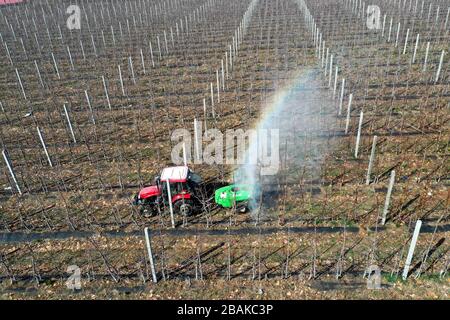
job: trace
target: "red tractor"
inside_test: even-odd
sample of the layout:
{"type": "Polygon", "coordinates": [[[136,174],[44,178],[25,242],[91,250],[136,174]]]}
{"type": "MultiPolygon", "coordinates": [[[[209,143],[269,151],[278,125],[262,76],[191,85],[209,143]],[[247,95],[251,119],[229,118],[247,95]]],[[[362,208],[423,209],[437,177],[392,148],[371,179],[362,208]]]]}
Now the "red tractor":
{"type": "Polygon", "coordinates": [[[179,167],[170,167],[163,169],[160,176],[155,178],[155,185],[143,188],[135,197],[134,204],[140,206],[140,212],[147,216],[155,216],[165,206],[169,207],[169,199],[171,199],[174,214],[181,214],[187,216],[192,215],[199,202],[198,197],[195,195],[202,181],[201,177],[184,165],[179,167]],[[168,191],[168,184],[170,187],[170,194],[168,191]]]}

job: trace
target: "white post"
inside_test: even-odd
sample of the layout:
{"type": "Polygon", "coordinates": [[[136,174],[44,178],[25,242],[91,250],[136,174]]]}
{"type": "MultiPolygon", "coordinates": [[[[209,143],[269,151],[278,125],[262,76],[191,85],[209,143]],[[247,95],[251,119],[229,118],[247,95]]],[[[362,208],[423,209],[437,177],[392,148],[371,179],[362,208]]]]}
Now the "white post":
{"type": "Polygon", "coordinates": [[[213,84],[211,81],[210,86],[211,92],[211,96],[212,112],[213,118],[215,118],[214,102],[214,95],[213,88],[213,84]]]}
{"type": "Polygon", "coordinates": [[[326,42],[324,39],[323,44],[323,49],[321,62],[321,66],[322,68],[324,67],[325,53],[325,48],[326,42]]]}
{"type": "Polygon", "coordinates": [[[184,166],[187,166],[187,161],[186,150],[186,146],[184,142],[183,143],[183,158],[184,166]]]}
{"type": "Polygon", "coordinates": [[[118,66],[119,76],[120,80],[121,88],[123,96],[126,96],[124,88],[124,85],[122,75],[121,68],[119,64],[118,66]]]}
{"type": "Polygon", "coordinates": [[[220,89],[219,76],[219,72],[217,68],[216,71],[216,76],[217,92],[217,102],[220,103],[220,89]]]}
{"type": "Polygon", "coordinates": [[[441,54],[439,66],[436,74],[435,82],[436,84],[439,80],[439,78],[441,71],[443,62],[445,53],[445,50],[443,50],[441,54]]]}
{"type": "Polygon", "coordinates": [[[141,61],[143,69],[144,76],[145,75],[146,75],[145,61],[144,58],[143,51],[144,50],[140,49],[141,61]]]}
{"type": "Polygon", "coordinates": [[[58,67],[56,61],[55,57],[53,53],[53,51],[51,54],[55,69],[56,73],[57,73],[58,79],[61,79],[58,67]]]}
{"type": "Polygon", "coordinates": [[[393,188],[395,180],[395,170],[392,170],[390,175],[390,179],[388,188],[386,196],[385,202],[381,224],[384,225],[386,221],[387,216],[389,209],[390,201],[393,188]]]}
{"type": "Polygon", "coordinates": [[[225,51],[225,65],[226,75],[226,79],[229,79],[228,68],[228,53],[229,52],[225,51]]]}
{"type": "Polygon", "coordinates": [[[76,139],[72,126],[71,121],[69,116],[68,111],[65,104],[63,106],[65,115],[66,117],[66,121],[67,119],[68,124],[72,137],[74,143],[77,143],[76,139]]]}
{"type": "Polygon", "coordinates": [[[72,71],[74,71],[74,65],[71,53],[69,46],[67,46],[68,56],[69,54],[69,59],[71,66],[72,71]]]}
{"type": "Polygon", "coordinates": [[[390,25],[389,29],[388,40],[386,41],[390,42],[391,36],[392,26],[393,22],[393,18],[391,18],[390,21],[390,25]]]}
{"type": "Polygon", "coordinates": [[[22,83],[21,78],[19,74],[17,67],[16,70],[15,68],[16,73],[19,83],[19,84],[21,88],[21,90],[25,100],[27,100],[27,96],[26,96],[24,88],[22,83]]]}
{"type": "Polygon", "coordinates": [[[351,108],[351,106],[353,98],[353,94],[351,93],[349,96],[349,100],[347,110],[346,121],[345,130],[345,134],[349,133],[348,132],[350,120],[351,108]]]}
{"type": "Polygon", "coordinates": [[[144,231],[146,242],[147,252],[148,252],[151,270],[152,274],[152,278],[154,283],[157,283],[157,279],[155,265],[153,256],[152,251],[149,233],[148,231],[148,227],[146,227],[145,226],[144,231]]]}
{"type": "Polygon", "coordinates": [[[333,90],[333,100],[335,97],[337,88],[338,72],[338,68],[339,70],[338,66],[336,66],[335,71],[334,89],[333,90]]]}
{"type": "Polygon", "coordinates": [[[407,34],[406,35],[404,47],[403,51],[403,55],[407,53],[406,52],[408,41],[410,29],[408,27],[407,32],[407,34]]]}
{"type": "Polygon", "coordinates": [[[208,126],[207,125],[207,111],[206,104],[206,100],[204,97],[203,101],[203,105],[204,117],[205,133],[206,134],[208,126]]]}
{"type": "Polygon", "coordinates": [[[15,184],[17,190],[20,195],[22,195],[22,192],[20,188],[15,174],[11,163],[5,149],[3,149],[2,154],[9,171],[12,178],[15,184]]]}
{"type": "Polygon", "coordinates": [[[222,58],[221,63],[221,68],[222,84],[222,90],[224,93],[225,89],[225,81],[224,66],[224,61],[222,58]]]}
{"type": "Polygon", "coordinates": [[[345,78],[343,78],[342,81],[341,93],[339,107],[338,115],[340,116],[342,113],[343,102],[345,89],[345,78]]]}
{"type": "Polygon", "coordinates": [[[91,33],[91,40],[93,47],[94,54],[97,58],[98,57],[95,43],[93,35],[91,33]]]}
{"type": "Polygon", "coordinates": [[[107,88],[106,81],[104,76],[102,76],[102,80],[104,88],[105,93],[107,100],[108,106],[110,110],[112,109],[107,88]]]}
{"type": "Polygon", "coordinates": [[[401,24],[399,21],[398,26],[396,37],[395,47],[399,46],[398,45],[399,34],[400,32],[401,24]]]}
{"type": "MultiPolygon", "coordinates": [[[[196,157],[195,157],[198,162],[200,162],[201,158],[200,148],[199,137],[198,127],[198,123],[196,118],[194,118],[194,133],[195,145],[196,157]]],[[[206,122],[206,119],[205,120],[206,122]]]]}
{"type": "Polygon", "coordinates": [[[150,53],[151,55],[152,65],[153,69],[155,66],[153,53],[151,41],[149,41],[150,53]]]}
{"type": "Polygon", "coordinates": [[[426,52],[425,55],[423,67],[423,72],[425,72],[427,67],[428,56],[430,47],[430,42],[427,42],[426,52]]]}
{"type": "Polygon", "coordinates": [[[133,83],[136,85],[136,82],[134,70],[132,59],[131,55],[130,57],[129,55],[129,62],[131,70],[133,83]]]}
{"type": "Polygon", "coordinates": [[[403,280],[406,280],[408,275],[409,270],[412,260],[415,248],[421,228],[422,222],[421,220],[417,220],[416,224],[412,238],[410,246],[405,264],[402,276],[403,280]]]}
{"type": "Polygon", "coordinates": [[[332,76],[333,66],[333,60],[334,56],[335,55],[331,54],[330,61],[329,76],[329,83],[328,85],[330,89],[331,87],[332,76]]]}
{"type": "Polygon", "coordinates": [[[172,198],[171,194],[170,185],[169,179],[166,180],[166,181],[168,196],[169,207],[170,211],[171,219],[172,228],[175,228],[175,223],[173,209],[172,202],[172,198]]]}
{"type": "Polygon", "coordinates": [[[376,150],[377,136],[374,136],[373,138],[373,142],[371,152],[368,169],[367,172],[366,181],[366,185],[369,185],[370,183],[371,172],[373,167],[373,164],[375,157],[376,150]]]}
{"type": "Polygon", "coordinates": [[[92,107],[89,96],[87,90],[85,90],[85,95],[88,105],[91,115],[91,120],[94,125],[96,124],[95,121],[95,119],[92,107]]]}
{"type": "Polygon", "coordinates": [[[420,37],[420,34],[417,34],[415,47],[414,50],[412,61],[412,63],[414,63],[416,58],[417,48],[418,50],[418,45],[420,37]]]}
{"type": "Polygon", "coordinates": [[[358,158],[358,154],[360,141],[361,131],[363,120],[363,111],[361,111],[359,120],[359,124],[358,129],[356,142],[355,151],[355,155],[354,153],[355,158],[358,158]]]}
{"type": "Polygon", "coordinates": [[[43,89],[44,88],[45,88],[42,77],[40,71],[39,67],[38,66],[36,59],[35,62],[34,60],[35,65],[38,75],[40,83],[43,89]]]}
{"type": "Polygon", "coordinates": [[[45,142],[39,127],[36,127],[38,134],[39,138],[45,153],[50,167],[53,167],[53,165],[48,152],[45,142]]]}

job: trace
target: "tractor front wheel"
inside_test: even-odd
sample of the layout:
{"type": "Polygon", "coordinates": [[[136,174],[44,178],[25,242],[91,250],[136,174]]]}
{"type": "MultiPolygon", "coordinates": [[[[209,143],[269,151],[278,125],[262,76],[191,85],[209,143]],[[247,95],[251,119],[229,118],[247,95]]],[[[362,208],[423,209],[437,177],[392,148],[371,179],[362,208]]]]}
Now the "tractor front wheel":
{"type": "Polygon", "coordinates": [[[146,217],[153,217],[157,215],[158,211],[155,205],[148,204],[144,204],[140,206],[140,214],[146,217]]]}
{"type": "Polygon", "coordinates": [[[194,206],[192,200],[186,199],[178,200],[174,205],[174,212],[181,215],[186,216],[190,216],[193,214],[193,210],[194,206]]]}

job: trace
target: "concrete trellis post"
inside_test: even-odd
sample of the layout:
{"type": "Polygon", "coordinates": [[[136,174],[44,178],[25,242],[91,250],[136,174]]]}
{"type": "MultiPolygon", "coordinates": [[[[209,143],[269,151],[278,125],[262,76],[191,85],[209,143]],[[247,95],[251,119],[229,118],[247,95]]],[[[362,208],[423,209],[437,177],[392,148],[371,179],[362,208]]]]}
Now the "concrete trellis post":
{"type": "Polygon", "coordinates": [[[36,59],[34,62],[35,64],[36,69],[40,83],[43,89],[45,87],[43,81],[40,71],[39,67],[38,66],[36,59]]]}
{"type": "Polygon", "coordinates": [[[225,65],[226,75],[226,79],[229,79],[228,64],[228,53],[229,52],[225,51],[225,65]]]}
{"type": "Polygon", "coordinates": [[[129,56],[129,63],[131,71],[132,79],[135,86],[136,84],[136,80],[134,70],[132,58],[133,57],[129,56]]]}
{"type": "Polygon", "coordinates": [[[334,81],[333,96],[333,100],[335,97],[337,88],[338,72],[339,68],[337,65],[335,68],[335,77],[334,81]]]}
{"type": "Polygon", "coordinates": [[[416,63],[415,62],[418,46],[419,41],[420,37],[420,34],[417,34],[415,47],[414,50],[413,54],[412,63],[416,63]]]}
{"type": "Polygon", "coordinates": [[[71,70],[74,71],[74,65],[71,53],[69,46],[67,46],[67,50],[69,58],[69,61],[71,65],[71,70]]]}
{"type": "Polygon", "coordinates": [[[64,103],[63,107],[67,122],[68,122],[69,129],[71,133],[72,138],[74,143],[78,143],[77,142],[73,129],[69,115],[68,111],[65,104],[64,103]]]}
{"type": "Polygon", "coordinates": [[[58,77],[58,79],[61,79],[58,67],[56,61],[55,57],[53,53],[53,51],[51,54],[54,65],[54,67],[58,77]]]}
{"type": "Polygon", "coordinates": [[[395,180],[395,170],[392,170],[390,176],[389,184],[386,196],[384,208],[383,207],[383,212],[381,224],[384,225],[386,221],[387,216],[389,209],[391,196],[395,180]]]}
{"type": "Polygon", "coordinates": [[[342,81],[341,91],[339,107],[338,113],[339,117],[342,113],[343,102],[345,90],[345,78],[343,78],[342,81]]]}
{"type": "Polygon", "coordinates": [[[45,153],[50,167],[53,167],[53,163],[52,162],[46,146],[45,141],[41,132],[40,128],[38,127],[36,127],[38,134],[39,138],[45,153]]]}
{"type": "Polygon", "coordinates": [[[214,102],[214,97],[213,84],[211,81],[210,85],[211,95],[211,100],[212,110],[213,118],[215,118],[214,102]]]}
{"type": "Polygon", "coordinates": [[[201,154],[200,147],[201,147],[199,138],[200,136],[198,130],[198,122],[196,118],[194,118],[194,136],[195,142],[194,140],[195,146],[195,152],[196,156],[195,157],[196,163],[200,163],[201,161],[201,154]]]}
{"type": "Polygon", "coordinates": [[[27,98],[23,85],[20,75],[17,68],[15,70],[21,90],[25,100],[27,100],[27,98]]]}
{"type": "Polygon", "coordinates": [[[9,59],[11,65],[13,65],[13,63],[9,49],[9,48],[6,42],[5,44],[6,52],[9,59]]]}
{"type": "Polygon", "coordinates": [[[224,93],[225,89],[225,81],[224,66],[224,61],[222,58],[221,63],[221,68],[222,84],[222,90],[224,93]]]}
{"type": "Polygon", "coordinates": [[[393,18],[391,18],[390,21],[390,25],[389,29],[388,38],[387,42],[390,42],[391,36],[392,27],[393,23],[393,18]]]}
{"type": "Polygon", "coordinates": [[[5,162],[7,166],[11,176],[14,182],[16,188],[19,194],[22,195],[22,192],[17,180],[12,164],[9,158],[5,149],[3,149],[2,154],[5,162]]]}
{"type": "Polygon", "coordinates": [[[86,59],[86,57],[83,44],[82,40],[80,38],[80,46],[84,62],[86,59]]]}
{"type": "Polygon", "coordinates": [[[151,41],[149,41],[150,53],[151,55],[152,67],[155,68],[154,58],[152,46],[151,41]]]}
{"type": "Polygon", "coordinates": [[[183,153],[183,160],[184,166],[187,166],[187,159],[186,150],[186,146],[184,142],[182,147],[183,153]]]}
{"type": "Polygon", "coordinates": [[[399,36],[400,32],[401,24],[399,21],[398,25],[396,37],[395,47],[399,46],[398,45],[399,36]]]}
{"type": "Polygon", "coordinates": [[[159,54],[159,59],[161,62],[162,58],[161,48],[159,34],[157,37],[158,50],[159,54]]]}
{"type": "Polygon", "coordinates": [[[85,91],[85,96],[91,115],[91,120],[94,125],[96,125],[95,119],[92,106],[91,103],[88,92],[87,91],[86,89],[85,91]]]}
{"type": "Polygon", "coordinates": [[[333,62],[334,56],[332,53],[330,59],[329,76],[329,80],[328,87],[331,88],[332,76],[333,66],[333,62]]]}
{"type": "Polygon", "coordinates": [[[152,279],[154,283],[157,283],[158,280],[157,279],[156,271],[154,259],[151,246],[150,236],[149,234],[148,227],[145,227],[144,231],[146,243],[147,251],[149,258],[151,271],[152,275],[152,279]]]}
{"type": "Polygon", "coordinates": [[[229,45],[229,57],[230,65],[230,69],[231,71],[233,67],[232,56],[232,47],[233,46],[229,45]]]}
{"type": "Polygon", "coordinates": [[[435,83],[437,83],[439,80],[440,75],[442,68],[445,52],[445,50],[443,50],[441,54],[439,65],[436,73],[435,83]]]}
{"type": "Polygon", "coordinates": [[[206,104],[206,100],[204,97],[203,102],[204,119],[205,131],[206,133],[208,129],[206,128],[208,128],[207,123],[207,111],[206,104]]]}
{"type": "Polygon", "coordinates": [[[345,130],[345,134],[349,133],[348,132],[350,121],[351,107],[353,98],[353,94],[350,94],[349,96],[349,100],[347,110],[346,121],[345,130]]]}
{"type": "Polygon", "coordinates": [[[417,220],[413,235],[412,237],[410,246],[402,275],[402,279],[405,280],[407,279],[409,270],[412,260],[414,253],[415,248],[418,238],[422,224],[422,220],[417,220]]]}
{"type": "Polygon", "coordinates": [[[355,158],[358,158],[359,147],[361,134],[361,130],[363,121],[363,111],[361,111],[359,121],[357,136],[356,141],[355,149],[355,153],[354,154],[355,158]]]}
{"type": "Polygon", "coordinates": [[[325,55],[325,48],[326,42],[324,39],[323,43],[323,47],[322,51],[323,50],[322,54],[321,65],[322,69],[324,67],[325,55]]]}
{"type": "Polygon", "coordinates": [[[428,57],[429,53],[430,46],[430,42],[427,42],[426,51],[424,61],[423,68],[423,72],[425,72],[427,68],[428,57]]]}
{"type": "Polygon", "coordinates": [[[171,219],[172,228],[175,228],[175,222],[173,209],[172,200],[171,192],[170,187],[170,182],[168,178],[166,181],[168,196],[169,207],[171,219]]]}
{"type": "Polygon", "coordinates": [[[370,183],[371,173],[373,166],[374,161],[376,152],[377,136],[374,136],[372,146],[370,158],[368,167],[366,179],[366,185],[369,185],[370,183]]]}
{"type": "Polygon", "coordinates": [[[102,76],[102,81],[106,97],[109,109],[111,110],[112,109],[109,96],[107,87],[106,80],[104,76],[102,76]]]}
{"type": "Polygon", "coordinates": [[[144,50],[140,49],[141,61],[144,75],[146,75],[145,61],[144,58],[143,51],[144,50]]]}
{"type": "Polygon", "coordinates": [[[91,40],[93,47],[93,49],[95,57],[98,57],[96,46],[94,38],[94,37],[91,33],[91,40]]]}
{"type": "Polygon", "coordinates": [[[121,88],[123,96],[126,96],[124,86],[122,75],[121,67],[122,66],[118,65],[119,76],[121,88]]]}
{"type": "Polygon", "coordinates": [[[407,47],[408,43],[409,33],[410,33],[410,29],[408,27],[407,31],[405,41],[403,52],[403,55],[406,54],[407,47]]]}
{"type": "Polygon", "coordinates": [[[216,70],[216,78],[217,98],[217,102],[220,103],[220,89],[219,72],[217,68],[216,70]]]}

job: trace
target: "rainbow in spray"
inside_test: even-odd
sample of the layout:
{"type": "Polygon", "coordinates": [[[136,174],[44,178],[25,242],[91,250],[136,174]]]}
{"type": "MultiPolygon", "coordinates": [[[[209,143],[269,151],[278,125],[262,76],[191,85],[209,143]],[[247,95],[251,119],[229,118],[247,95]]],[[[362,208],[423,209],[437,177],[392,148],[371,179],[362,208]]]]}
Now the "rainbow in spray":
{"type": "Polygon", "coordinates": [[[256,132],[256,136],[250,137],[249,145],[244,158],[246,162],[237,168],[234,174],[234,180],[236,183],[243,184],[257,185],[261,184],[261,179],[267,180],[274,176],[278,173],[280,166],[280,134],[289,131],[295,124],[289,116],[293,107],[301,108],[302,101],[297,100],[300,98],[292,93],[295,90],[301,89],[307,82],[311,80],[313,73],[311,70],[299,71],[271,97],[270,102],[265,105],[261,117],[254,127],[254,132],[256,132]]]}

